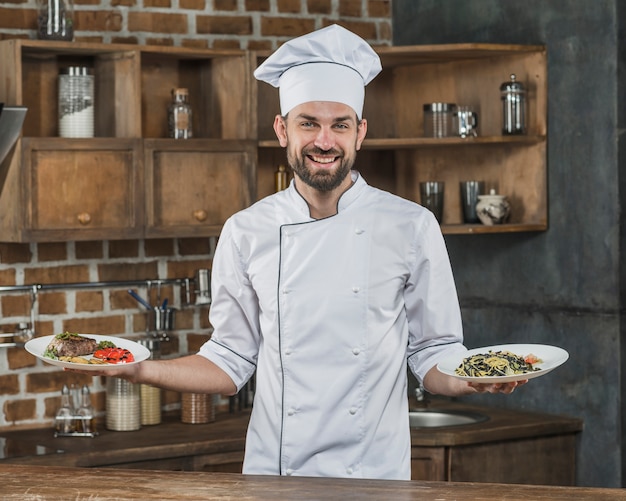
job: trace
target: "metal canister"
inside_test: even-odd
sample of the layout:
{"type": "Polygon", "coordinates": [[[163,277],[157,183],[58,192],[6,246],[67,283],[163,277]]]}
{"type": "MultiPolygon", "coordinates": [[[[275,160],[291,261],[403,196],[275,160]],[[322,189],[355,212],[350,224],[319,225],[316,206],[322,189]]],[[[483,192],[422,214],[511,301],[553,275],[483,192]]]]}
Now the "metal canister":
{"type": "Polygon", "coordinates": [[[526,91],[522,83],[518,82],[515,74],[511,74],[509,82],[504,82],[500,87],[500,91],[503,110],[503,122],[502,131],[504,135],[517,135],[526,133],[526,119],[525,115],[526,101],[526,91]]]}

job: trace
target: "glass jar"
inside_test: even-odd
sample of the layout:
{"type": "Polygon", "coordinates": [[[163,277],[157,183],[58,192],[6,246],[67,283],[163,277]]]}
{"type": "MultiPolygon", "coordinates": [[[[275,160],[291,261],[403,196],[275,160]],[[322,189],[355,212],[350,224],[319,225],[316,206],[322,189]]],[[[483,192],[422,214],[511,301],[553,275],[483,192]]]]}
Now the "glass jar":
{"type": "MultiPolygon", "coordinates": [[[[161,412],[161,389],[147,384],[140,384],[141,404],[141,425],[151,425],[160,424],[162,419],[161,412]]],[[[147,347],[150,351],[150,359],[160,359],[160,340],[155,338],[146,338],[138,341],[142,345],[147,347]]]]}
{"type": "Polygon", "coordinates": [[[58,434],[64,435],[69,434],[75,431],[74,412],[71,401],[70,391],[67,385],[64,385],[62,389],[61,398],[61,406],[57,412],[55,418],[55,429],[58,434]]]}
{"type": "Polygon", "coordinates": [[[129,382],[120,378],[108,377],[106,383],[106,428],[115,431],[132,431],[140,429],[141,425],[141,404],[140,385],[129,382]]]}
{"type": "Polygon", "coordinates": [[[192,110],[188,100],[188,90],[185,88],[176,88],[172,90],[172,101],[168,109],[168,134],[170,138],[181,139],[188,139],[193,137],[192,126],[192,110]]]}
{"type": "Polygon", "coordinates": [[[74,24],[73,5],[72,0],[37,0],[38,15],[37,16],[37,24],[38,28],[37,35],[37,39],[48,40],[55,40],[72,41],[74,37],[74,24]]]}
{"type": "Polygon", "coordinates": [[[72,66],[62,69],[59,76],[58,97],[58,124],[60,137],[73,138],[88,138],[94,136],[94,78],[87,67],[72,66]]]}
{"type": "Polygon", "coordinates": [[[454,113],[457,106],[453,103],[428,103],[423,106],[424,122],[424,136],[437,138],[448,137],[454,135],[453,127],[454,113]]]}

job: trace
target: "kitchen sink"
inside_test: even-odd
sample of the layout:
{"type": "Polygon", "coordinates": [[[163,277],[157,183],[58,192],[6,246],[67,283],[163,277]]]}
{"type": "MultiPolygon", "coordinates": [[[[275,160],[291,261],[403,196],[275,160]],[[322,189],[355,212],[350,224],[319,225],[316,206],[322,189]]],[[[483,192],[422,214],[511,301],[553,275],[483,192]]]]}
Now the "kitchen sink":
{"type": "Polygon", "coordinates": [[[487,416],[479,413],[459,410],[453,410],[431,409],[425,408],[423,409],[414,409],[409,412],[409,422],[411,428],[424,428],[445,427],[467,425],[479,423],[488,420],[487,416]]]}

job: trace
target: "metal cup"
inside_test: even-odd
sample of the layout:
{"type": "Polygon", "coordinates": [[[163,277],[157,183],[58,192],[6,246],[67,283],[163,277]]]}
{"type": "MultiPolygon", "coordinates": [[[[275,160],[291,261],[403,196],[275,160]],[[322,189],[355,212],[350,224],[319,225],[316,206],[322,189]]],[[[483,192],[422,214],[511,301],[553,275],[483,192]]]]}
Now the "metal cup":
{"type": "Polygon", "coordinates": [[[430,210],[435,216],[438,222],[441,224],[443,219],[444,193],[445,182],[430,181],[420,183],[420,189],[421,205],[430,210]]]}
{"type": "Polygon", "coordinates": [[[210,273],[208,269],[200,269],[196,271],[194,280],[195,284],[195,304],[198,305],[206,304],[210,304],[211,300],[210,293],[210,273]]]}
{"type": "Polygon", "coordinates": [[[458,106],[454,114],[454,123],[457,134],[463,138],[469,136],[478,137],[478,113],[470,106],[458,106]]]}

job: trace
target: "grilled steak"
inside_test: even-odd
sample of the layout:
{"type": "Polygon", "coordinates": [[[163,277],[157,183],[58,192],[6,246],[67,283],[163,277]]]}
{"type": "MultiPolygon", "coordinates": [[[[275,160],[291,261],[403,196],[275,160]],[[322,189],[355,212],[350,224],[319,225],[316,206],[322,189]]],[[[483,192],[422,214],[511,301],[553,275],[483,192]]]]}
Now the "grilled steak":
{"type": "Polygon", "coordinates": [[[80,356],[92,354],[97,348],[98,344],[96,340],[75,334],[67,333],[68,332],[56,335],[52,341],[48,344],[47,350],[59,357],[64,356],[80,356]]]}

